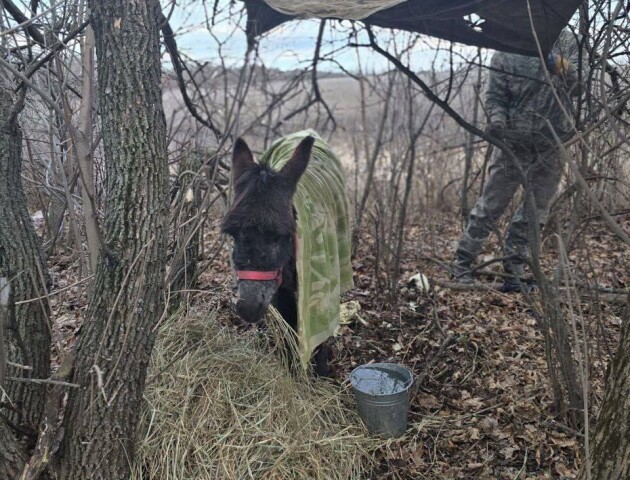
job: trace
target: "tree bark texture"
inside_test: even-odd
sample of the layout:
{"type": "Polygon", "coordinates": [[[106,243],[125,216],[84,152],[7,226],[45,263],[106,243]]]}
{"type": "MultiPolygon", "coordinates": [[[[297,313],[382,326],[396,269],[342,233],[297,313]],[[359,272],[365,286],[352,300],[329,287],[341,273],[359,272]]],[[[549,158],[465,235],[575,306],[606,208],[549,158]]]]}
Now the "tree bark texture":
{"type": "Polygon", "coordinates": [[[76,347],[74,368],[70,381],[81,386],[70,391],[64,419],[64,435],[53,470],[57,477],[66,480],[100,479],[113,480],[128,478],[129,466],[132,461],[147,369],[154,343],[156,326],[164,310],[164,288],[167,230],[167,160],[166,129],[160,85],[160,56],[159,33],[161,12],[159,0],[89,0],[96,40],[98,89],[106,167],[105,238],[85,319],[76,347]]]}
{"type": "MultiPolygon", "coordinates": [[[[0,480],[10,480],[16,477],[24,463],[24,458],[25,454],[20,447],[17,438],[4,419],[0,419],[0,480]]],[[[0,389],[5,388],[6,366],[5,335],[6,331],[5,327],[8,319],[11,288],[7,278],[0,276],[0,389]]]]}
{"type": "Polygon", "coordinates": [[[99,255],[101,247],[101,238],[96,209],[94,177],[94,173],[91,149],[93,119],[92,115],[94,95],[94,74],[95,70],[94,59],[94,33],[92,27],[88,25],[82,47],[82,101],[77,135],[75,135],[75,146],[82,183],[81,192],[82,196],[86,235],[89,255],[90,274],[94,274],[97,268],[99,255]]]}
{"type": "Polygon", "coordinates": [[[591,473],[589,478],[587,471],[588,465],[583,466],[580,476],[580,480],[625,480],[630,478],[630,297],[629,295],[619,346],[611,365],[609,378],[606,389],[595,432],[592,439],[591,456],[591,473]]]}
{"type": "Polygon", "coordinates": [[[193,287],[197,278],[197,259],[200,251],[201,225],[204,215],[202,205],[202,191],[205,179],[200,173],[203,166],[203,151],[192,151],[180,161],[179,188],[176,199],[171,206],[171,230],[173,234],[172,245],[172,256],[169,273],[167,277],[170,290],[170,307],[172,311],[186,295],[184,291],[193,287]]]}
{"type": "Polygon", "coordinates": [[[15,434],[2,418],[0,421],[0,480],[16,480],[19,476],[26,461],[26,455],[18,441],[15,434]]]}
{"type": "Polygon", "coordinates": [[[41,250],[41,243],[35,232],[32,220],[28,211],[21,179],[22,147],[22,134],[17,120],[10,117],[14,102],[9,89],[0,84],[0,276],[8,279],[12,293],[7,323],[5,329],[7,336],[6,344],[8,360],[15,364],[31,367],[26,369],[9,366],[7,370],[6,393],[17,410],[0,410],[7,417],[13,422],[36,432],[40,420],[46,393],[46,386],[29,383],[12,381],[11,377],[46,379],[50,373],[50,330],[49,317],[50,311],[46,295],[49,284],[49,278],[41,250]],[[12,302],[29,301],[14,307],[12,302]]]}

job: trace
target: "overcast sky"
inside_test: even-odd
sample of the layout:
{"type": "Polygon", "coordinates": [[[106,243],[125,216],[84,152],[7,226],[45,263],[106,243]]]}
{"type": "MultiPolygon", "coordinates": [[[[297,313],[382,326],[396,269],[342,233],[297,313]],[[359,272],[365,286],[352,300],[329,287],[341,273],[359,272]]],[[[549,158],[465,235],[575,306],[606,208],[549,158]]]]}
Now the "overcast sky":
{"type": "MultiPolygon", "coordinates": [[[[171,19],[173,30],[179,33],[177,39],[179,48],[188,55],[199,61],[216,62],[219,56],[219,42],[223,43],[221,50],[223,56],[231,66],[237,66],[242,63],[246,48],[246,40],[243,30],[234,28],[238,19],[234,14],[227,20],[227,14],[211,28],[212,34],[205,23],[205,15],[203,2],[198,2],[184,9],[176,8],[171,19]]],[[[319,20],[303,20],[285,23],[267,34],[260,40],[260,55],[267,66],[288,70],[307,66],[312,60],[319,24],[319,20]]],[[[347,48],[337,52],[336,50],[347,44],[347,39],[349,22],[345,22],[345,26],[326,29],[322,55],[335,51],[333,58],[347,69],[353,72],[357,70],[357,56],[354,49],[347,48]]],[[[448,63],[447,42],[425,37],[411,52],[411,66],[415,71],[429,69],[436,56],[437,47],[441,46],[442,51],[437,54],[437,68],[446,68],[448,63]]],[[[362,49],[361,61],[364,71],[383,71],[390,68],[388,61],[377,54],[362,49]]],[[[319,68],[324,71],[339,71],[339,67],[330,62],[323,62],[319,68]]],[[[384,31],[378,37],[384,45],[390,37],[389,31],[384,31]]],[[[462,47],[458,50],[472,52],[472,47],[462,47]]],[[[244,16],[239,23],[244,25],[244,16]]],[[[407,35],[400,31],[397,35],[407,35]]]]}

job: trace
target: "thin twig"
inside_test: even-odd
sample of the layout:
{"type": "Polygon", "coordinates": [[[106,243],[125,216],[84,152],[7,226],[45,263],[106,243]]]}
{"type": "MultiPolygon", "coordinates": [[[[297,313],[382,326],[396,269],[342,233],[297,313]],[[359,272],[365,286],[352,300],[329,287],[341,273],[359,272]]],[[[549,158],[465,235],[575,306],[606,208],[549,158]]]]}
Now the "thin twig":
{"type": "Polygon", "coordinates": [[[38,43],[44,46],[46,42],[42,34],[35,28],[31,26],[36,20],[46,15],[59,6],[66,4],[66,0],[61,0],[54,4],[48,9],[43,11],[29,19],[22,12],[22,11],[9,0],[2,0],[2,4],[11,15],[19,24],[7,30],[0,32],[0,37],[9,35],[22,29],[26,29],[30,36],[38,43]]]}
{"type": "Polygon", "coordinates": [[[427,364],[425,368],[421,374],[417,377],[415,389],[419,389],[429,372],[434,366],[437,361],[443,354],[447,347],[451,345],[455,339],[455,334],[451,334],[444,339],[438,350],[427,364]]]}
{"type": "Polygon", "coordinates": [[[15,305],[19,305],[26,304],[38,301],[44,299],[49,298],[52,296],[59,294],[72,288],[93,278],[95,274],[92,274],[70,285],[54,291],[42,296],[25,300],[15,302],[15,305]]]}
{"type": "Polygon", "coordinates": [[[163,35],[164,42],[171,58],[176,75],[179,88],[185,105],[194,118],[214,133],[218,140],[225,134],[213,124],[212,119],[205,119],[201,117],[188,95],[183,74],[184,67],[181,60],[177,46],[174,33],[167,19],[162,14],[161,23],[161,28],[163,35]]]}
{"type": "Polygon", "coordinates": [[[78,388],[81,386],[78,384],[60,381],[49,379],[35,379],[31,378],[11,377],[7,377],[7,381],[13,381],[23,383],[45,384],[52,385],[64,386],[74,388],[78,388]]]}

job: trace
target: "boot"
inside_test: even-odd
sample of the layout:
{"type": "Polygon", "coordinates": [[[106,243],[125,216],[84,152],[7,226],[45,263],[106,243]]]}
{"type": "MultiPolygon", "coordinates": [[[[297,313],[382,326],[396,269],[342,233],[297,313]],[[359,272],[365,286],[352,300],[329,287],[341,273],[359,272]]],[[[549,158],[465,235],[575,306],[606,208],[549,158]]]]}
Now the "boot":
{"type": "Polygon", "coordinates": [[[502,286],[500,288],[501,293],[529,292],[534,289],[534,285],[523,281],[524,273],[524,264],[511,262],[504,264],[504,272],[510,274],[514,277],[505,279],[502,286]]]}
{"type": "Polygon", "coordinates": [[[500,292],[505,293],[527,293],[531,292],[535,289],[535,285],[531,284],[532,283],[523,282],[519,279],[506,279],[503,283],[499,289],[500,292]]]}
{"type": "Polygon", "coordinates": [[[465,252],[458,250],[455,259],[451,265],[450,268],[451,277],[455,282],[463,284],[471,284],[475,282],[471,272],[471,270],[474,258],[465,252]]]}

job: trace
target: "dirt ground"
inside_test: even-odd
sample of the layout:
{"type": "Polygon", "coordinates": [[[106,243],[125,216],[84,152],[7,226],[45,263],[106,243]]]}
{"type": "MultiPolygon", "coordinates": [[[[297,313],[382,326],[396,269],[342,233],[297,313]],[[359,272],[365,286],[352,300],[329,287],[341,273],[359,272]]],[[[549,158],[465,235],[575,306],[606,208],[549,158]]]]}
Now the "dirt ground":
{"type": "MultiPolygon", "coordinates": [[[[344,379],[351,367],[371,360],[400,362],[410,367],[423,381],[411,404],[411,431],[395,447],[383,454],[377,478],[517,479],[574,478],[580,466],[582,434],[567,427],[556,418],[549,385],[543,338],[532,313],[532,306],[522,294],[503,294],[493,290],[458,291],[439,287],[428,295],[400,282],[395,305],[373,290],[369,264],[355,265],[357,287],[351,295],[364,306],[363,317],[371,325],[348,328],[341,341],[341,355],[337,362],[339,376],[344,379]]],[[[448,281],[448,275],[435,263],[435,252],[443,252],[445,262],[452,254],[459,232],[456,219],[445,218],[409,229],[403,265],[403,280],[420,271],[433,281],[448,281]]],[[[605,365],[614,350],[623,306],[603,303],[599,312],[588,299],[581,306],[590,346],[592,391],[590,401],[599,406],[602,396],[605,365]]],[[[612,238],[601,224],[592,226],[586,237],[594,269],[589,274],[577,272],[580,278],[597,275],[599,285],[613,289],[627,288],[630,284],[627,267],[630,254],[612,238]]],[[[358,258],[370,258],[370,243],[366,241],[358,258]]],[[[487,251],[501,256],[495,239],[487,251]]],[[[557,252],[549,250],[545,259],[549,264],[557,252]]],[[[484,285],[493,282],[486,277],[484,285]]]]}
{"type": "MultiPolygon", "coordinates": [[[[378,465],[374,479],[528,479],[575,478],[581,462],[583,434],[566,426],[554,412],[543,341],[533,313],[538,307],[535,294],[532,304],[521,294],[504,294],[485,288],[463,291],[437,287],[436,283],[448,281],[448,275],[438,263],[450,259],[459,233],[458,220],[452,215],[435,215],[408,227],[401,266],[403,274],[395,292],[386,292],[374,277],[375,241],[368,233],[362,236],[354,259],[355,287],[344,299],[360,302],[362,319],[342,328],[341,336],[335,340],[337,353],[334,362],[334,381],[345,382],[351,369],[360,364],[372,361],[389,361],[401,363],[412,369],[421,384],[411,402],[410,427],[406,435],[377,453],[378,465]],[[419,271],[429,277],[432,287],[431,292],[421,292],[406,280],[419,271]]],[[[572,305],[579,338],[588,337],[591,387],[589,405],[592,426],[603,394],[603,380],[607,363],[616,345],[623,308],[622,303],[594,302],[585,297],[580,306],[572,305]]],[[[595,283],[612,291],[630,288],[630,254],[611,236],[603,225],[594,221],[586,229],[581,252],[572,258],[575,276],[584,284],[595,283]]],[[[57,349],[67,348],[74,342],[86,298],[81,285],[71,286],[76,280],[74,267],[62,253],[53,258],[50,265],[56,289],[68,287],[53,299],[56,321],[54,330],[57,349]]],[[[216,299],[222,321],[228,326],[237,323],[231,305],[233,278],[229,268],[227,248],[221,254],[206,262],[198,290],[191,296],[216,299]]],[[[544,263],[551,266],[558,253],[549,242],[545,242],[544,263]]],[[[496,239],[491,239],[484,258],[500,254],[496,239]]],[[[630,225],[630,216],[620,219],[627,229],[630,225]]],[[[492,284],[492,278],[484,278],[483,285],[492,284]]]]}

